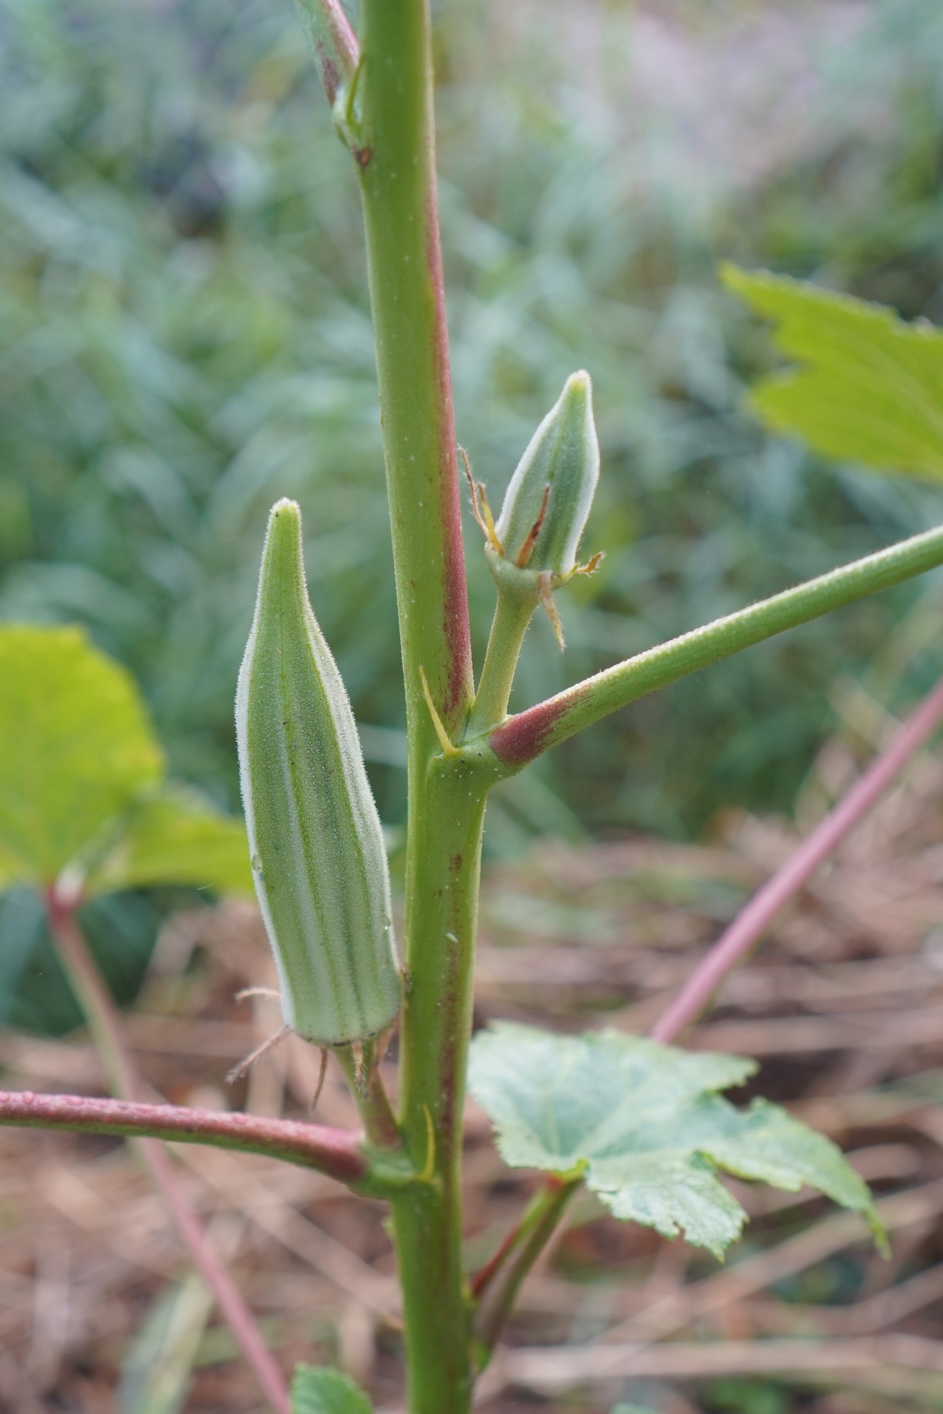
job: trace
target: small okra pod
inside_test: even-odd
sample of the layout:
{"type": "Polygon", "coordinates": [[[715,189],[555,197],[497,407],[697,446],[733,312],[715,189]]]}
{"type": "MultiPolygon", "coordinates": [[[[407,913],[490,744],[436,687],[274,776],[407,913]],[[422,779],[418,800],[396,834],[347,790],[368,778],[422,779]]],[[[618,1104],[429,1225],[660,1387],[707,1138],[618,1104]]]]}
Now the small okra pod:
{"type": "MultiPolygon", "coordinates": [[[[486,538],[485,557],[498,589],[499,605],[494,627],[503,643],[500,661],[515,664],[523,634],[538,602],[545,608],[561,649],[564,645],[562,626],[553,599],[553,591],[578,574],[591,574],[603,556],[599,552],[582,565],[575,559],[592,505],[599,474],[600,455],[593,414],[591,381],[588,372],[578,371],[569,377],[557,402],[540,423],[511,478],[497,523],[493,523],[482,483],[475,482],[465,461],[472,493],[472,509],[486,538]]],[[[479,707],[504,715],[511,678],[501,669],[502,691],[493,693],[487,657],[482,681],[488,691],[479,690],[479,707]]]]}
{"type": "Polygon", "coordinates": [[[591,379],[585,370],[570,375],[556,404],[538,426],[511,479],[495,529],[502,557],[517,567],[551,575],[557,584],[577,573],[576,555],[598,483],[600,456],[592,409],[591,379]]]}
{"type": "Polygon", "coordinates": [[[300,509],[287,498],[273,506],[264,547],[256,610],[237,685],[236,720],[241,785],[255,886],[279,974],[284,1023],[310,1042],[327,1046],[362,1040],[386,1029],[400,1010],[402,986],[393,936],[388,868],[380,821],[367,778],[356,725],[344,684],[310,606],[304,574],[300,509]]]}

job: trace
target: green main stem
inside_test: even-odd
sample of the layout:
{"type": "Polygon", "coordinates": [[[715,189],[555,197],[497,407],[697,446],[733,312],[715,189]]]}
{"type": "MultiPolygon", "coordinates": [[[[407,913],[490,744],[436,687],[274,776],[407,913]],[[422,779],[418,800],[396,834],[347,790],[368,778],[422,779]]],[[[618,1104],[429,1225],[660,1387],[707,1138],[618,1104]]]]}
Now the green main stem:
{"type": "Polygon", "coordinates": [[[556,743],[643,693],[772,634],[943,561],[943,532],[937,532],[656,649],[504,722],[508,693],[525,622],[523,606],[501,605],[477,704],[474,694],[436,194],[430,29],[427,0],[361,0],[360,60],[344,96],[343,135],[356,160],[363,203],[407,711],[409,801],[405,893],[405,997],[401,1021],[398,1121],[411,1161],[423,1178],[390,1197],[402,1289],[410,1414],[466,1414],[470,1407],[476,1344],[489,1345],[499,1330],[519,1285],[554,1224],[553,1202],[496,1275],[478,1337],[471,1330],[472,1305],[462,1269],[461,1148],[483,816],[488,787],[556,743]],[[424,677],[446,735],[465,746],[457,755],[443,754],[423,693],[424,677]]]}
{"type": "Polygon", "coordinates": [[[437,712],[453,741],[462,736],[473,692],[456,442],[453,420],[436,197],[429,14],[424,0],[361,0],[361,63],[353,117],[364,213],[407,708],[409,802],[405,910],[406,995],[401,1019],[399,1120],[411,1159],[430,1179],[391,1200],[403,1298],[410,1414],[463,1414],[470,1406],[472,1375],[468,1304],[462,1268],[460,1166],[465,1073],[471,1020],[472,968],[485,785],[480,767],[442,757],[421,687],[424,671],[437,712]]]}

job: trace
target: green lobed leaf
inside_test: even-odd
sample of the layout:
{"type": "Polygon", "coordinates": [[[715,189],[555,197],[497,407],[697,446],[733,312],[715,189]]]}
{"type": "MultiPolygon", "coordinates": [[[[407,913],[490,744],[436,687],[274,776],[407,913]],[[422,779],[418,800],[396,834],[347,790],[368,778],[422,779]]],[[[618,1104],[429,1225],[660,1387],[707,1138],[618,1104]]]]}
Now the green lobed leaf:
{"type": "Polygon", "coordinates": [[[296,1367],[291,1390],[291,1414],[372,1414],[371,1405],[366,1395],[346,1376],[335,1370],[301,1364],[296,1367]]]}
{"type": "Polygon", "coordinates": [[[81,852],[111,818],[123,812],[137,794],[163,777],[164,761],[135,684],[127,672],[92,646],[81,629],[8,624],[0,628],[0,889],[15,883],[48,884],[81,852]]]}
{"type": "Polygon", "coordinates": [[[136,803],[123,825],[117,841],[90,870],[85,883],[85,893],[94,895],[121,889],[167,883],[208,888],[217,893],[254,895],[246,832],[242,822],[224,814],[198,792],[171,783],[136,803]]]}
{"type": "Polygon", "coordinates": [[[651,1227],[670,1238],[682,1232],[689,1242],[709,1248],[718,1258],[739,1234],[747,1215],[716,1176],[717,1170],[795,1192],[806,1183],[866,1217],[880,1241],[881,1232],[868,1189],[833,1143],[762,1099],[741,1111],[715,1092],[743,1082],[757,1067],[750,1059],[705,1052],[687,1052],[611,1031],[579,1037],[560,1037],[511,1023],[498,1023],[473,1039],[468,1087],[496,1125],[498,1149],[511,1166],[537,1168],[564,1175],[583,1170],[585,1181],[617,1217],[651,1227]]]}
{"type": "Polygon", "coordinates": [[[943,332],[925,322],[905,323],[891,309],[766,272],[750,273],[728,264],[721,267],[722,282],[758,314],[773,320],[775,345],[800,367],[761,379],[752,389],[750,405],[771,428],[801,436],[817,451],[828,457],[861,462],[869,467],[911,473],[935,479],[943,478],[943,332]]]}
{"type": "Polygon", "coordinates": [[[193,885],[218,892],[251,894],[253,885],[243,822],[224,815],[198,793],[164,780],[164,759],[136,685],[126,670],[96,649],[79,628],[8,624],[0,626],[0,894],[15,885],[49,886],[68,865],[80,869],[87,897],[158,884],[193,885]]]}

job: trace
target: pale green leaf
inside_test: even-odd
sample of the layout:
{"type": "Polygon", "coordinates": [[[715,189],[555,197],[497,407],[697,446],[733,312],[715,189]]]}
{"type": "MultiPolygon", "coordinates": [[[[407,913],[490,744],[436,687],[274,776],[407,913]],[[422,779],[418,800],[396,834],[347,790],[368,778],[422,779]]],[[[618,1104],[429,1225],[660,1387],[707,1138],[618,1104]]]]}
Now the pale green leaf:
{"type": "Polygon", "coordinates": [[[348,1377],[335,1370],[301,1364],[296,1367],[291,1389],[291,1414],[371,1414],[371,1405],[368,1399],[348,1377]]]}
{"type": "Polygon", "coordinates": [[[134,797],[163,777],[164,763],[135,684],[127,672],[92,646],[81,629],[8,624],[0,627],[0,888],[15,883],[48,884],[81,853],[109,820],[126,810],[134,797]]]}
{"type": "Polygon", "coordinates": [[[3,893],[27,876],[27,871],[20,855],[0,839],[0,893],[3,893]]]}
{"type": "Polygon", "coordinates": [[[116,842],[91,869],[85,883],[85,892],[91,896],[120,889],[170,883],[210,889],[218,894],[254,894],[247,839],[243,822],[221,813],[204,797],[181,786],[171,784],[139,801],[123,822],[116,842]]]}
{"type": "Polygon", "coordinates": [[[799,367],[761,379],[752,390],[750,405],[771,428],[799,435],[825,457],[856,461],[874,468],[919,474],[934,479],[943,478],[943,332],[925,322],[905,323],[891,309],[766,272],[749,273],[727,264],[720,271],[726,287],[744,299],[756,313],[773,320],[775,345],[799,367]]]}
{"type": "Polygon", "coordinates": [[[795,1192],[806,1183],[865,1216],[877,1233],[877,1221],[869,1191],[832,1142],[810,1130],[777,1107],[758,1100],[748,1110],[739,1110],[715,1092],[743,1082],[756,1068],[751,1060],[705,1052],[687,1052],[611,1031],[579,1037],[562,1037],[503,1022],[474,1038],[470,1063],[469,1088],[495,1124],[499,1149],[510,1166],[537,1168],[560,1174],[583,1172],[586,1183],[616,1215],[708,1248],[718,1256],[737,1237],[747,1215],[716,1176],[718,1170],[795,1192]]]}

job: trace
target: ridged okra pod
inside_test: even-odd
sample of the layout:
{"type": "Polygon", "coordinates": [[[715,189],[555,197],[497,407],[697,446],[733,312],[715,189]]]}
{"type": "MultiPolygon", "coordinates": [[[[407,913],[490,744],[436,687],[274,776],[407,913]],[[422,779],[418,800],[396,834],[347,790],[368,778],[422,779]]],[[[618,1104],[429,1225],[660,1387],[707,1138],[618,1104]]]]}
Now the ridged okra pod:
{"type": "Polygon", "coordinates": [[[593,414],[591,380],[584,370],[570,375],[557,401],[538,426],[511,479],[496,525],[482,486],[470,477],[473,510],[485,537],[485,556],[498,590],[497,606],[478,691],[466,729],[470,737],[498,726],[506,717],[509,698],[523,638],[538,603],[545,608],[561,649],[565,643],[552,592],[576,575],[593,572],[602,555],[596,553],[584,565],[577,562],[578,547],[589,515],[599,475],[600,455],[593,414]]]}
{"type": "Polygon", "coordinates": [[[304,1038],[319,1045],[340,1045],[372,1036],[389,1026],[400,1008],[402,987],[393,935],[387,860],[380,822],[366,774],[355,721],[344,684],[310,606],[304,574],[300,510],[294,502],[282,499],[272,509],[263,554],[256,610],[238,681],[236,717],[241,786],[256,890],[277,965],[284,1023],[304,1038]]]}
{"type": "Polygon", "coordinates": [[[559,584],[577,572],[576,552],[592,505],[599,474],[599,449],[593,416],[590,377],[584,370],[569,376],[560,397],[538,426],[511,479],[495,530],[501,556],[518,568],[551,574],[559,584]]]}
{"type": "Polygon", "coordinates": [[[568,582],[575,574],[592,573],[602,556],[598,554],[582,565],[575,558],[591,508],[599,475],[599,448],[593,416],[591,382],[588,373],[579,370],[568,378],[559,399],[540,423],[511,478],[497,524],[491,524],[482,486],[473,486],[475,509],[486,535],[485,555],[499,591],[499,613],[495,626],[503,636],[513,635],[514,645],[505,656],[516,660],[521,637],[538,598],[547,612],[562,648],[562,628],[553,603],[552,591],[568,582]]]}

